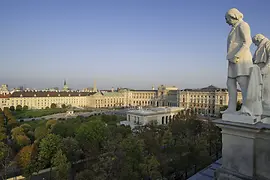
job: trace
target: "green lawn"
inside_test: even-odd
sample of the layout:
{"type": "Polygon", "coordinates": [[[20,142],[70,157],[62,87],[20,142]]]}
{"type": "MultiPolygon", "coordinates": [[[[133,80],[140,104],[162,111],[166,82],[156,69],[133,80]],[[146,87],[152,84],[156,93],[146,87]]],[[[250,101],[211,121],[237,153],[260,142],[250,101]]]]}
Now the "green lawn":
{"type": "Polygon", "coordinates": [[[53,114],[66,112],[66,109],[58,108],[54,109],[42,109],[32,110],[18,111],[14,111],[13,114],[17,119],[24,118],[31,118],[44,116],[53,114]]]}

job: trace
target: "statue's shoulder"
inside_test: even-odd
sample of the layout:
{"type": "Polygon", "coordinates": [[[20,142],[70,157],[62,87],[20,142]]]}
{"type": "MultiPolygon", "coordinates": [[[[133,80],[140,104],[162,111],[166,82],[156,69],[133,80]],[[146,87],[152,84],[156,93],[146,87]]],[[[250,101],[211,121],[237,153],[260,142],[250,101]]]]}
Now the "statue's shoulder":
{"type": "Polygon", "coordinates": [[[242,28],[249,28],[249,24],[247,22],[243,21],[242,20],[239,24],[239,27],[242,28]]]}
{"type": "Polygon", "coordinates": [[[270,51],[270,40],[268,40],[265,44],[266,49],[270,51]]]}

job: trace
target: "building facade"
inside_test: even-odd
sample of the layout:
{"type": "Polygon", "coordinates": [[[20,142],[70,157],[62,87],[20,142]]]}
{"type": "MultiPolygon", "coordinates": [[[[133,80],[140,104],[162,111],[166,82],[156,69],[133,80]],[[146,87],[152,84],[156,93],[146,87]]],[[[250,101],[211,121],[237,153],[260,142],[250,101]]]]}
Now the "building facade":
{"type": "Polygon", "coordinates": [[[88,97],[89,97],[94,94],[92,93],[76,92],[56,92],[36,91],[25,91],[21,92],[14,92],[8,97],[6,99],[7,102],[6,107],[14,106],[15,107],[19,105],[24,106],[28,106],[29,109],[41,109],[50,108],[52,103],[56,104],[56,106],[60,107],[64,104],[66,105],[70,105],[74,107],[87,107],[87,106],[89,102],[87,98],[88,97]]]}
{"type": "Polygon", "coordinates": [[[18,91],[14,91],[10,93],[8,91],[4,91],[0,95],[0,108],[9,107],[14,106],[15,108],[19,105],[24,106],[28,106],[29,109],[42,109],[49,108],[53,102],[60,108],[64,103],[67,107],[69,105],[73,107],[83,107],[100,108],[123,107],[139,107],[174,106],[178,106],[177,99],[179,95],[178,89],[174,87],[166,87],[162,85],[156,90],[135,90],[124,88],[115,90],[103,91],[97,91],[96,86],[94,86],[93,91],[88,92],[84,91],[73,91],[69,90],[67,85],[65,81],[63,91],[56,90],[54,91],[42,91],[32,90],[18,91]]]}
{"type": "Polygon", "coordinates": [[[181,112],[185,108],[175,107],[155,107],[157,108],[152,108],[135,110],[131,110],[127,112],[127,120],[123,122],[122,123],[122,124],[131,126],[131,128],[133,128],[137,126],[143,126],[147,124],[152,123],[159,125],[164,125],[168,124],[175,119],[176,115],[181,112]]]}
{"type": "MultiPolygon", "coordinates": [[[[219,115],[221,107],[229,105],[228,104],[228,102],[229,98],[227,89],[218,88],[212,85],[207,87],[199,89],[187,89],[181,90],[180,95],[180,107],[193,110],[196,114],[200,114],[214,116],[219,115]]],[[[238,91],[237,98],[237,102],[242,102],[242,96],[240,91],[238,91]]]]}

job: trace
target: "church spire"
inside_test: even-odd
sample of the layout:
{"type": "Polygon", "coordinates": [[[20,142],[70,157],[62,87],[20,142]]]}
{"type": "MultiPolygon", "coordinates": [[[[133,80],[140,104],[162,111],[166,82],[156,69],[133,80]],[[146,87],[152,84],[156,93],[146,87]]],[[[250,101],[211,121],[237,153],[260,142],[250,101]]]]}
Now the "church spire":
{"type": "Polygon", "coordinates": [[[68,91],[69,89],[67,85],[66,79],[65,78],[64,83],[63,91],[68,91]]]}

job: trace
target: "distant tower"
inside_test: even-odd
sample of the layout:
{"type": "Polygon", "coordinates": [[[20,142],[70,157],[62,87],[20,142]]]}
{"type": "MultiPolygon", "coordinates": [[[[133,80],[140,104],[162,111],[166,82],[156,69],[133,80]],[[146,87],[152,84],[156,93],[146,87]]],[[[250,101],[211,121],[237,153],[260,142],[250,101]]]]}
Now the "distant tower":
{"type": "Polygon", "coordinates": [[[68,86],[66,82],[66,80],[64,80],[64,84],[63,91],[68,91],[69,90],[68,86]]]}
{"type": "Polygon", "coordinates": [[[152,85],[152,90],[155,90],[154,85],[152,85]]]}
{"type": "Polygon", "coordinates": [[[114,92],[114,87],[112,87],[111,92],[114,92]]]}
{"type": "Polygon", "coordinates": [[[97,92],[96,80],[94,80],[93,92],[97,92]]]}

